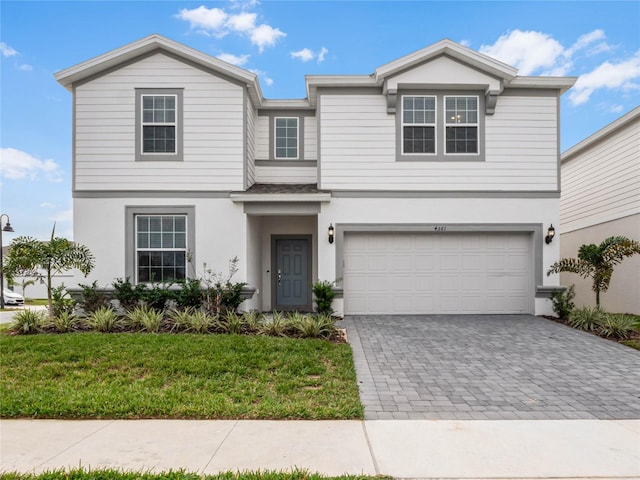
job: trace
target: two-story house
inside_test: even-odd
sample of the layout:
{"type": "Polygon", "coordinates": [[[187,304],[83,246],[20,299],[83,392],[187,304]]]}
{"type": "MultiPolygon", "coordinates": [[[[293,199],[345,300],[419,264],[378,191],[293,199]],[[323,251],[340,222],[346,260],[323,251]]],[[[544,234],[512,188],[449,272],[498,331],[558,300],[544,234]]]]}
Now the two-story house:
{"type": "Polygon", "coordinates": [[[377,68],[371,75],[307,75],[305,100],[264,100],[256,75],[158,35],[153,35],[55,74],[58,81],[73,93],[73,184],[75,240],[90,247],[98,261],[92,276],[103,286],[122,276],[142,282],[199,276],[203,264],[224,272],[231,257],[240,258],[240,270],[234,280],[247,282],[256,292],[242,306],[249,310],[312,309],[312,284],[316,279],[335,281],[342,294],[334,306],[343,314],[475,313],[550,313],[549,294],[558,284],[558,276],[546,277],[547,268],[558,259],[558,241],[545,242],[549,227],[559,222],[559,96],[574,84],[575,78],[517,76],[516,69],[447,39],[377,68]]]}

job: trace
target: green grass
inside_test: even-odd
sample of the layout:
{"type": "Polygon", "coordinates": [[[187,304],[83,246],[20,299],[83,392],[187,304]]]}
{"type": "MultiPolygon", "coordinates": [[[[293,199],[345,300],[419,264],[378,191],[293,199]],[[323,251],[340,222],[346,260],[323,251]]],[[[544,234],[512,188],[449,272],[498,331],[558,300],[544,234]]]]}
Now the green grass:
{"type": "Polygon", "coordinates": [[[620,343],[640,351],[640,338],[637,339],[623,340],[620,343]]]}
{"type": "Polygon", "coordinates": [[[44,298],[45,299],[37,299],[25,298],[25,305],[30,306],[48,306],[48,299],[44,298]]]}
{"type": "Polygon", "coordinates": [[[45,472],[40,474],[22,474],[10,473],[0,474],[0,479],[5,480],[382,480],[390,478],[381,476],[347,475],[332,477],[309,473],[304,470],[296,470],[292,472],[275,472],[271,471],[253,472],[229,472],[212,475],[202,475],[186,472],[182,470],[159,473],[124,472],[117,470],[92,470],[77,469],[79,470],[45,472]]]}
{"type": "Polygon", "coordinates": [[[261,336],[75,333],[71,334],[20,336],[0,335],[0,418],[185,418],[212,419],[246,418],[251,419],[345,419],[362,418],[363,410],[359,400],[350,346],[323,341],[265,337],[261,336]]]}

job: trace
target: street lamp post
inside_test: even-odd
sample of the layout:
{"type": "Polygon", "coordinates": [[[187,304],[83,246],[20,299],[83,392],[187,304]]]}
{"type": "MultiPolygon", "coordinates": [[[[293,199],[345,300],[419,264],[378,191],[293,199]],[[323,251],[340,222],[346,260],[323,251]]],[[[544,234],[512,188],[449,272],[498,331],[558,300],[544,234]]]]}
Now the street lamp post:
{"type": "Polygon", "coordinates": [[[11,226],[9,216],[6,214],[0,214],[0,227],[2,226],[2,218],[6,216],[6,225],[2,228],[0,228],[0,309],[4,309],[5,305],[4,300],[4,274],[3,269],[2,232],[14,232],[14,230],[11,226]]]}

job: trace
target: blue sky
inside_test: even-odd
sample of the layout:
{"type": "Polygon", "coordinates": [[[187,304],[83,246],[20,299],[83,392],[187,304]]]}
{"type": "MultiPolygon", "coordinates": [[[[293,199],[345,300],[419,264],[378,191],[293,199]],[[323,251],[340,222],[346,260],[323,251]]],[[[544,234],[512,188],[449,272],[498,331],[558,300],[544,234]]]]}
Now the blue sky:
{"type": "Polygon", "coordinates": [[[0,121],[0,212],[8,214],[17,233],[4,235],[5,245],[18,234],[47,239],[55,220],[57,234],[72,238],[71,161],[71,94],[55,81],[52,74],[155,32],[257,73],[266,98],[301,98],[305,96],[304,74],[370,74],[379,66],[447,37],[517,67],[520,75],[566,75],[580,77],[575,87],[562,97],[561,150],[565,150],[640,104],[640,2],[515,2],[257,1],[192,2],[184,1],[111,1],[41,2],[1,0],[0,5],[1,116],[0,121]]]}

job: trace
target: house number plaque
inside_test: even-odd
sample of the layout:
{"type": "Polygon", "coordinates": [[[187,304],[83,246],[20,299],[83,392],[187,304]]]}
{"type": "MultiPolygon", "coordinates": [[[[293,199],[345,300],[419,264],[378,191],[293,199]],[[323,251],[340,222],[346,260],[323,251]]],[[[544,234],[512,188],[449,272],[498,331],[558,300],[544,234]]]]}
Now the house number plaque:
{"type": "Polygon", "coordinates": [[[437,232],[443,232],[447,230],[447,228],[446,226],[438,225],[434,227],[434,230],[437,232]]]}

